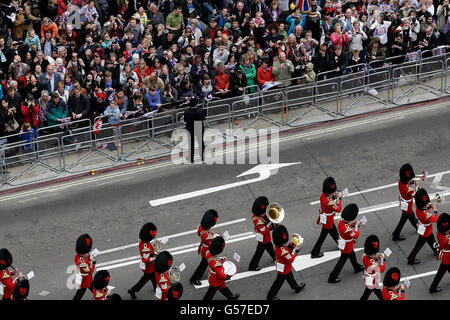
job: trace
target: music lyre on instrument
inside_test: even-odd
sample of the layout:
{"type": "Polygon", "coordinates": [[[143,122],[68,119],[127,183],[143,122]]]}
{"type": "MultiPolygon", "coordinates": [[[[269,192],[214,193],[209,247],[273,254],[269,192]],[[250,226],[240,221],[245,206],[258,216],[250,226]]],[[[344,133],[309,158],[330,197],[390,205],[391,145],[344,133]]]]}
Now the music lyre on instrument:
{"type": "Polygon", "coordinates": [[[266,211],[266,215],[270,222],[274,224],[278,224],[282,222],[284,220],[285,216],[285,212],[283,208],[280,204],[276,203],[270,203],[267,207],[266,211]]]}

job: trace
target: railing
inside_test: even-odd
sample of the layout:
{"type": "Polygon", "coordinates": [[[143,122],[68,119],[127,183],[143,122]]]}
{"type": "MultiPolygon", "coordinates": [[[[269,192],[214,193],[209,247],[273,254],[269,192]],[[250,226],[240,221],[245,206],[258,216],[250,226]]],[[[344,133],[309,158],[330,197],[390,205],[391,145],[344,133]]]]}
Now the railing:
{"type": "MultiPolygon", "coordinates": [[[[447,79],[450,69],[450,54],[424,58],[420,61],[392,65],[391,61],[403,57],[391,57],[383,60],[383,66],[376,68],[371,67],[376,61],[363,65],[349,66],[341,77],[326,77],[335,72],[318,73],[313,83],[301,83],[305,76],[282,81],[283,83],[290,82],[290,86],[279,88],[275,87],[263,92],[256,86],[244,88],[246,93],[255,87],[255,92],[225,99],[216,99],[203,103],[207,113],[205,125],[226,135],[226,129],[234,128],[232,135],[236,136],[247,128],[267,124],[285,128],[302,126],[308,123],[331,120],[380,109],[391,108],[413,102],[418,102],[450,95],[450,79],[447,79]],[[348,72],[357,68],[362,70],[356,72],[348,72]]],[[[147,119],[135,118],[123,120],[119,127],[111,126],[103,116],[103,125],[99,130],[92,127],[97,119],[73,121],[65,130],[58,125],[39,129],[36,137],[30,142],[20,140],[20,134],[14,134],[0,138],[0,185],[19,185],[47,179],[53,179],[63,173],[77,173],[134,161],[141,163],[145,160],[169,154],[176,144],[171,138],[174,131],[177,132],[184,127],[184,109],[179,107],[157,113],[153,118],[147,119]]]]}

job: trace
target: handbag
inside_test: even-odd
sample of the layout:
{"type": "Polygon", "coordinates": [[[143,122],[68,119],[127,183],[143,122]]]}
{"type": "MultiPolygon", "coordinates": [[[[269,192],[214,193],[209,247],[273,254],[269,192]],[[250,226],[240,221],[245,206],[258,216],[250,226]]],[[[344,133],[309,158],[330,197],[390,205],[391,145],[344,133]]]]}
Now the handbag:
{"type": "Polygon", "coordinates": [[[9,133],[12,133],[18,130],[19,128],[19,123],[15,120],[14,116],[13,119],[6,122],[5,125],[5,131],[9,133]]]}

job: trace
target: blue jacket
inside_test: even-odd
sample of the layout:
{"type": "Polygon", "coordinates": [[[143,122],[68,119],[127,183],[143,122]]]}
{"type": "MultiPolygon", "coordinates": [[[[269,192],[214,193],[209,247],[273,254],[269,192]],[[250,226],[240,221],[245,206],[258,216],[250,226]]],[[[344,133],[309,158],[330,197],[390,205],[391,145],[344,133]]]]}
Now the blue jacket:
{"type": "Polygon", "coordinates": [[[161,100],[160,95],[158,90],[155,90],[155,94],[153,97],[148,91],[145,96],[145,97],[147,100],[147,101],[151,108],[151,111],[158,109],[156,105],[159,104],[161,104],[161,100]]]}

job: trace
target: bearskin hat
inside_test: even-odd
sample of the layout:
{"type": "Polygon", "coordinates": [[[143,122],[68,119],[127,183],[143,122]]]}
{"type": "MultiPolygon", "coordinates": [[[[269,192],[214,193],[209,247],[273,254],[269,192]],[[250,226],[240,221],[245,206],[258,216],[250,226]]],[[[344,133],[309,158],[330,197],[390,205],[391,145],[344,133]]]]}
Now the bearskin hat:
{"type": "Polygon", "coordinates": [[[392,287],[398,285],[400,281],[401,275],[399,268],[395,267],[391,267],[393,268],[388,269],[384,277],[383,282],[383,286],[388,287],[392,287]]]}
{"type": "Polygon", "coordinates": [[[273,242],[276,246],[281,247],[287,242],[289,241],[289,235],[288,231],[286,227],[282,225],[276,225],[273,230],[272,232],[273,242]]]}
{"type": "Polygon", "coordinates": [[[259,196],[254,202],[252,208],[252,213],[256,215],[256,216],[260,216],[264,214],[266,211],[266,209],[269,204],[268,198],[264,196],[259,196]]]}
{"type": "Polygon", "coordinates": [[[323,181],[323,185],[322,192],[325,194],[329,194],[334,193],[337,189],[336,183],[334,178],[332,177],[328,177],[323,181]]]}
{"type": "Polygon", "coordinates": [[[158,254],[158,255],[155,260],[155,271],[161,274],[165,272],[170,269],[171,266],[173,261],[173,256],[167,251],[163,251],[158,254]]]}
{"type": "Polygon", "coordinates": [[[0,270],[4,270],[10,266],[12,265],[13,259],[12,255],[11,254],[8,249],[4,248],[3,248],[1,249],[0,250],[0,270]]]}
{"type": "Polygon", "coordinates": [[[76,242],[76,247],[75,249],[78,254],[85,254],[89,253],[92,248],[92,239],[88,234],[84,234],[80,236],[79,236],[76,242]]]}
{"type": "Polygon", "coordinates": [[[430,201],[429,195],[428,194],[426,190],[422,188],[419,188],[416,192],[414,197],[415,199],[416,207],[420,209],[424,208],[430,201]]]}
{"type": "Polygon", "coordinates": [[[23,279],[18,280],[17,283],[14,288],[12,296],[13,300],[22,300],[26,299],[29,293],[30,289],[29,280],[25,279],[21,278],[23,279]]]}
{"type": "Polygon", "coordinates": [[[400,180],[401,182],[405,184],[415,177],[415,175],[414,171],[412,167],[408,162],[401,167],[399,172],[400,180]]]}
{"type": "Polygon", "coordinates": [[[153,223],[149,222],[145,224],[144,224],[141,229],[139,233],[139,237],[142,242],[147,243],[149,242],[155,238],[157,232],[157,228],[156,227],[153,223]]]}
{"type": "Polygon", "coordinates": [[[224,249],[226,244],[224,239],[220,236],[216,236],[211,242],[209,250],[212,255],[214,256],[223,252],[224,249]]]}
{"type": "Polygon", "coordinates": [[[213,227],[216,223],[218,218],[218,214],[216,210],[212,209],[209,209],[209,210],[205,212],[201,221],[201,227],[204,229],[209,229],[213,227]]]}
{"type": "Polygon", "coordinates": [[[168,300],[179,300],[181,297],[183,293],[183,287],[181,283],[179,282],[178,282],[171,284],[171,285],[169,289],[168,294],[167,296],[168,300]]]}
{"type": "Polygon", "coordinates": [[[370,255],[378,253],[380,249],[380,245],[379,238],[375,235],[369,235],[366,239],[364,245],[364,252],[366,255],[370,255]]]}
{"type": "Polygon", "coordinates": [[[354,203],[350,203],[352,204],[348,204],[343,210],[341,216],[343,220],[347,221],[351,221],[355,220],[358,215],[359,210],[358,206],[354,203]]]}
{"type": "Polygon", "coordinates": [[[445,234],[449,229],[450,231],[450,215],[444,212],[440,214],[437,221],[437,231],[441,234],[445,234]]]}
{"type": "Polygon", "coordinates": [[[107,288],[105,287],[109,284],[110,276],[109,272],[106,270],[99,270],[95,275],[93,281],[93,287],[98,290],[100,289],[107,288]]]}

